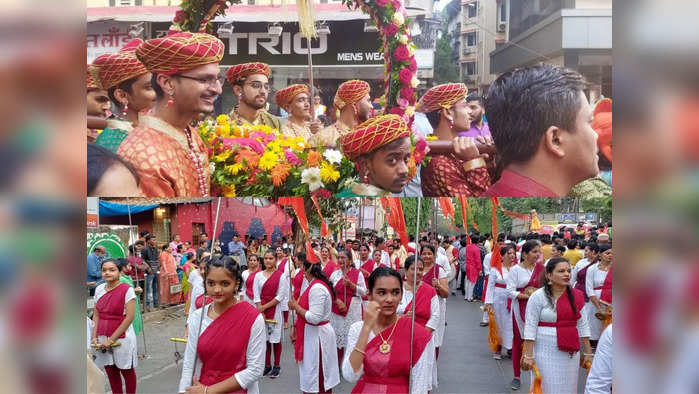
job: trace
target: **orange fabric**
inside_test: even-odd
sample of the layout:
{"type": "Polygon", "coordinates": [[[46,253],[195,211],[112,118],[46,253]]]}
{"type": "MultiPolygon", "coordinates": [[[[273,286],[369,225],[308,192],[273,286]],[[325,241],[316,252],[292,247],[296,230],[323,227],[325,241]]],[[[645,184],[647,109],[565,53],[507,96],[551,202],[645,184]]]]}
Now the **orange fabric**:
{"type": "Polygon", "coordinates": [[[339,109],[343,109],[347,104],[354,104],[358,102],[367,95],[370,94],[370,87],[367,82],[360,80],[350,80],[341,84],[338,89],[334,98],[334,106],[339,109]]]}
{"type": "Polygon", "coordinates": [[[598,134],[598,138],[597,143],[601,153],[612,163],[612,100],[607,98],[606,98],[599,101],[596,105],[594,111],[594,118],[591,126],[598,134]]]}
{"type": "Polygon", "coordinates": [[[168,35],[164,37],[147,40],[136,48],[136,56],[150,72],[171,75],[203,65],[220,62],[224,52],[224,43],[213,35],[202,33],[197,33],[181,32],[168,35]]]}
{"type": "MultiPolygon", "coordinates": [[[[491,259],[490,266],[496,268],[503,276],[502,269],[502,258],[500,248],[497,243],[498,242],[493,242],[491,259]]],[[[499,201],[497,197],[491,197],[491,208],[492,212],[491,225],[491,233],[494,239],[497,240],[498,229],[496,212],[499,205],[499,201]]]]}
{"type": "MultiPolygon", "coordinates": [[[[391,226],[399,237],[403,246],[407,247],[409,242],[408,234],[401,202],[399,197],[380,197],[380,201],[386,213],[387,224],[391,226]]],[[[391,256],[391,261],[393,264],[393,256],[391,256]]]]}
{"type": "Polygon", "coordinates": [[[534,366],[532,368],[535,375],[534,381],[531,388],[529,392],[529,394],[545,394],[543,393],[542,384],[542,379],[538,369],[536,365],[532,365],[534,366]]]}
{"type": "Polygon", "coordinates": [[[326,223],[321,212],[317,198],[314,194],[313,196],[312,194],[311,199],[315,207],[320,218],[321,224],[321,237],[326,237],[329,235],[329,231],[326,223]]]}
{"type": "Polygon", "coordinates": [[[461,161],[451,156],[441,155],[433,155],[428,165],[421,168],[422,190],[424,197],[431,197],[454,196],[478,196],[485,192],[491,185],[490,176],[486,167],[476,168],[469,171],[465,171],[461,161]]]}
{"type": "Polygon", "coordinates": [[[467,96],[468,90],[465,84],[461,83],[448,83],[433,87],[424,94],[418,103],[416,108],[418,112],[427,113],[444,108],[449,109],[455,103],[467,96]]]}
{"type": "Polygon", "coordinates": [[[468,234],[468,218],[466,212],[468,206],[468,202],[466,197],[462,195],[463,196],[458,196],[459,202],[460,200],[462,218],[464,233],[466,234],[467,240],[467,244],[471,243],[470,237],[468,234]]]}
{"type": "Polygon", "coordinates": [[[246,63],[235,65],[229,68],[226,72],[226,77],[230,84],[235,84],[239,79],[255,74],[263,74],[269,77],[271,72],[270,68],[267,64],[259,62],[253,62],[249,63],[246,63]]]}
{"type": "Polygon", "coordinates": [[[454,217],[455,211],[452,201],[450,197],[439,197],[438,200],[442,211],[445,217],[450,218],[452,222],[456,221],[454,217]]]}
{"type": "Polygon", "coordinates": [[[98,89],[100,88],[90,70],[91,65],[87,63],[86,80],[86,89],[90,90],[91,89],[98,89]]]}
{"type": "Polygon", "coordinates": [[[502,343],[502,339],[499,335],[498,328],[494,314],[493,310],[491,308],[488,312],[489,321],[488,328],[488,343],[490,348],[492,352],[498,352],[499,348],[502,343]]]}
{"type": "Polygon", "coordinates": [[[133,39],[126,44],[118,53],[106,54],[100,56],[95,59],[89,69],[92,74],[97,76],[97,81],[101,84],[102,88],[107,90],[125,81],[142,75],[148,72],[145,66],[138,59],[135,52],[136,48],[144,42],[139,39],[133,39]]]}
{"type": "Polygon", "coordinates": [[[400,116],[393,114],[389,114],[370,119],[356,127],[354,130],[342,137],[340,144],[345,156],[352,160],[363,154],[373,151],[398,139],[409,136],[410,132],[406,124],[400,116]]]}
{"type": "Polygon", "coordinates": [[[287,107],[292,103],[296,96],[302,93],[305,93],[310,96],[310,91],[307,85],[300,84],[294,84],[278,91],[275,95],[275,101],[277,105],[283,108],[287,107]]]}

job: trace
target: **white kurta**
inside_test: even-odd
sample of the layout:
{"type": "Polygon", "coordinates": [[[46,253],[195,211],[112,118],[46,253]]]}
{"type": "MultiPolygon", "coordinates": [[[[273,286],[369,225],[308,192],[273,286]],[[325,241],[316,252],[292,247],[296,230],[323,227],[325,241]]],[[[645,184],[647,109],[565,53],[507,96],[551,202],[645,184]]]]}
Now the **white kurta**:
{"type": "MultiPolygon", "coordinates": [[[[526,321],[522,339],[534,341],[534,354],[535,362],[542,377],[542,389],[545,394],[567,394],[577,392],[579,369],[579,351],[571,355],[567,352],[559,350],[557,343],[556,327],[538,327],[539,322],[557,322],[557,314],[555,306],[550,305],[543,288],[535,291],[528,300],[526,311],[526,321]]],[[[577,326],[579,337],[589,337],[590,333],[586,317],[582,312],[577,322],[577,326]]],[[[531,381],[534,382],[534,375],[532,371],[531,381]]],[[[568,297],[564,292],[561,297],[568,297]]]]}
{"type": "Polygon", "coordinates": [[[571,275],[571,286],[575,287],[577,283],[578,275],[578,273],[591,264],[593,264],[586,259],[587,258],[583,258],[572,268],[571,275]]]}
{"type": "MultiPolygon", "coordinates": [[[[492,251],[484,256],[483,262],[483,266],[484,280],[486,279],[484,278],[489,278],[491,266],[490,267],[490,262],[492,258],[492,251]]],[[[488,314],[485,310],[482,317],[481,322],[486,323],[488,322],[488,314]]],[[[487,296],[487,292],[490,291],[486,289],[486,298],[487,296]]],[[[490,250],[487,246],[485,247],[489,250],[490,250]]],[[[482,301],[485,303],[485,300],[482,301]]]]}
{"type": "MultiPolygon", "coordinates": [[[[425,326],[433,330],[433,332],[437,329],[440,319],[440,303],[438,295],[434,295],[430,301],[430,317],[425,326]]],[[[404,285],[404,288],[402,298],[400,303],[397,309],[397,314],[404,314],[411,311],[405,309],[413,299],[413,292],[410,290],[406,290],[404,285]]],[[[423,283],[422,286],[428,285],[423,283]]]]}
{"type": "MultiPolygon", "coordinates": [[[[284,301],[288,296],[288,279],[287,281],[283,274],[280,278],[275,299],[279,302],[278,304],[273,307],[275,311],[273,319],[278,323],[269,323],[265,322],[267,335],[267,341],[271,343],[280,343],[283,324],[283,317],[280,303],[284,301]]],[[[255,304],[262,302],[260,297],[262,289],[268,278],[264,274],[264,270],[255,276],[253,285],[254,301],[255,304]]]]}
{"type": "Polygon", "coordinates": [[[188,281],[190,285],[190,296],[188,316],[192,314],[196,308],[195,303],[196,298],[203,294],[204,294],[204,285],[203,278],[200,273],[198,269],[194,269],[190,274],[188,278],[188,281]]]}
{"type": "MultiPolygon", "coordinates": [[[[292,266],[293,262],[288,258],[286,264],[283,274],[282,278],[280,280],[287,282],[287,292],[284,299],[281,303],[281,307],[280,305],[282,311],[289,311],[288,304],[289,298],[289,294],[288,290],[290,287],[288,286],[289,278],[293,277],[292,273],[292,266]]],[[[277,268],[281,264],[281,260],[277,264],[277,268]]]]}
{"type": "MultiPolygon", "coordinates": [[[[436,349],[442,346],[446,324],[446,313],[447,307],[446,302],[446,298],[439,297],[438,294],[439,299],[440,309],[440,320],[437,329],[434,334],[435,341],[434,341],[436,349]]],[[[446,279],[450,269],[446,256],[442,255],[438,255],[436,259],[436,263],[441,266],[442,266],[442,270],[437,269],[439,279],[446,279]],[[443,265],[446,261],[446,267],[443,265]]]]}
{"type": "MultiPolygon", "coordinates": [[[[137,348],[137,340],[132,323],[125,332],[125,337],[116,339],[121,345],[103,353],[101,350],[92,350],[95,357],[95,362],[98,366],[103,367],[107,365],[114,365],[120,369],[125,369],[136,368],[138,363],[137,348]]],[[[106,283],[102,283],[95,288],[94,298],[95,304],[105,293],[106,283]]],[[[125,304],[136,297],[135,293],[133,288],[130,287],[125,294],[124,301],[125,304]]],[[[101,343],[108,338],[104,335],[99,335],[97,339],[101,343]]]]}
{"type": "MultiPolygon", "coordinates": [[[[506,349],[512,349],[513,335],[511,312],[507,308],[509,296],[507,289],[494,286],[497,284],[506,285],[508,275],[510,271],[509,268],[502,266],[502,276],[496,268],[491,268],[489,273],[488,286],[486,292],[485,304],[492,304],[495,320],[497,324],[499,334],[502,340],[502,346],[506,349]]],[[[513,300],[512,309],[516,306],[513,300]]]]}
{"type": "MultiPolygon", "coordinates": [[[[262,375],[264,366],[265,348],[265,325],[263,315],[258,315],[251,327],[246,353],[246,359],[247,363],[246,368],[234,374],[236,380],[243,389],[246,389],[248,394],[259,394],[258,380],[262,375]]],[[[199,337],[198,333],[202,310],[204,310],[204,317],[201,321],[201,333],[203,334],[213,321],[208,315],[208,310],[212,303],[203,308],[197,309],[194,313],[189,316],[188,321],[189,327],[188,338],[183,361],[181,378],[179,384],[179,393],[185,392],[186,388],[192,385],[193,367],[195,356],[197,359],[197,367],[196,376],[200,376],[202,366],[202,362],[198,357],[196,351],[199,337]]],[[[232,336],[236,333],[230,333],[232,336]]]]}
{"type": "MultiPolygon", "coordinates": [[[[362,319],[362,301],[361,297],[365,295],[367,291],[363,275],[359,273],[357,281],[357,289],[355,294],[352,298],[348,312],[346,316],[342,316],[334,313],[331,316],[331,324],[336,336],[336,343],[338,348],[345,348],[347,341],[347,335],[349,328],[353,323],[362,319]]],[[[335,287],[342,278],[342,270],[335,270],[332,274],[329,280],[335,287]]]]}
{"type": "MultiPolygon", "coordinates": [[[[255,304],[252,299],[247,296],[246,291],[246,283],[251,273],[248,269],[242,272],[241,277],[241,283],[239,295],[239,300],[248,302],[254,306],[255,306],[255,304]]],[[[254,287],[254,281],[253,283],[253,289],[254,287]]]]}
{"type": "MultiPolygon", "coordinates": [[[[432,373],[435,362],[435,356],[434,335],[427,344],[423,352],[412,370],[411,383],[412,387],[411,394],[425,394],[432,389],[432,373]]],[[[350,363],[349,358],[351,351],[347,351],[344,355],[342,365],[342,375],[348,382],[355,383],[363,376],[363,368],[356,374],[350,363]]],[[[354,349],[358,341],[363,325],[363,321],[359,321],[351,326],[348,335],[348,349],[354,349]]],[[[370,331],[367,342],[368,343],[376,336],[373,331],[370,331]]],[[[410,338],[404,338],[408,342],[410,338]]]]}
{"type": "MultiPolygon", "coordinates": [[[[585,394],[607,394],[611,393],[612,382],[613,378],[613,346],[612,325],[610,324],[603,332],[600,337],[591,368],[586,381],[585,394]]],[[[675,390],[668,390],[667,393],[676,393],[681,391],[675,390]]],[[[685,379],[677,379],[678,382],[685,379]]],[[[690,374],[682,376],[685,378],[690,374]]]]}
{"type": "Polygon", "coordinates": [[[516,289],[526,287],[530,280],[534,269],[525,269],[521,264],[517,264],[510,269],[506,279],[507,285],[507,291],[512,299],[512,303],[511,312],[515,319],[520,335],[523,333],[524,327],[519,308],[519,301],[517,298],[520,292],[516,289]]]}
{"type": "MultiPolygon", "coordinates": [[[[601,289],[595,290],[595,288],[603,285],[607,275],[608,271],[603,271],[598,269],[599,264],[595,263],[587,270],[586,277],[586,292],[589,297],[595,296],[599,301],[601,294],[601,289]]],[[[592,302],[588,301],[583,309],[583,313],[586,314],[590,327],[590,340],[598,340],[601,334],[603,325],[603,321],[596,318],[595,314],[598,310],[592,302]]]]}
{"type": "Polygon", "coordinates": [[[339,384],[339,371],[337,355],[335,334],[331,324],[318,326],[310,325],[331,320],[331,313],[332,298],[330,292],[321,284],[316,284],[309,290],[309,307],[304,316],[307,322],[312,324],[306,324],[304,328],[304,356],[302,361],[299,365],[300,383],[300,390],[304,392],[315,393],[319,392],[319,361],[322,356],[324,389],[329,390],[339,384]]]}

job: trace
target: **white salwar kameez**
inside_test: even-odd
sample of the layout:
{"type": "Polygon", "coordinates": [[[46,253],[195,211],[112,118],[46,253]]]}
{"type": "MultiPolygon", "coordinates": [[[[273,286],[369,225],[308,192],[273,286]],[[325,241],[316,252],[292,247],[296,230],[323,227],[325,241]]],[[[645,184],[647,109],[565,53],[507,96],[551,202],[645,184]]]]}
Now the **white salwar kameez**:
{"type": "MultiPolygon", "coordinates": [[[[489,278],[491,266],[490,267],[490,262],[492,258],[492,251],[484,256],[483,263],[483,270],[484,276],[485,274],[484,280],[485,282],[485,278],[489,278]]],[[[489,319],[487,311],[484,311],[483,314],[481,321],[483,323],[488,323],[488,319],[489,319]]],[[[487,286],[486,291],[486,297],[488,296],[487,294],[489,290],[489,286],[487,286]]],[[[484,299],[482,303],[486,303],[484,299]]]]}
{"type": "MultiPolygon", "coordinates": [[[[601,294],[601,289],[595,290],[596,287],[600,287],[604,284],[608,271],[603,271],[598,269],[599,264],[595,263],[587,270],[586,277],[586,292],[588,297],[596,296],[599,301],[601,294]]],[[[590,328],[590,340],[598,340],[601,334],[603,326],[603,321],[599,320],[595,315],[598,310],[592,302],[588,301],[583,309],[582,313],[586,314],[590,328]]]]}
{"type": "Polygon", "coordinates": [[[588,261],[586,258],[582,258],[572,269],[571,274],[571,286],[575,287],[577,285],[578,275],[582,270],[593,263],[593,262],[588,261]]]}
{"type": "MultiPolygon", "coordinates": [[[[439,324],[440,318],[440,305],[439,296],[435,294],[430,301],[430,317],[425,326],[435,332],[439,324]]],[[[406,310],[406,308],[413,299],[413,292],[410,290],[406,290],[404,285],[404,288],[402,298],[400,303],[397,309],[397,313],[402,315],[412,311],[410,310],[406,310]]],[[[424,283],[420,286],[429,286],[424,283]]]]}
{"type": "MultiPolygon", "coordinates": [[[[234,374],[236,380],[243,389],[246,389],[248,394],[258,394],[259,390],[258,381],[263,372],[265,352],[265,325],[264,318],[261,314],[257,316],[251,328],[246,353],[246,368],[234,374]]],[[[213,321],[208,315],[208,310],[213,303],[198,309],[188,317],[189,330],[182,368],[181,378],[179,384],[179,393],[185,392],[186,388],[192,385],[193,369],[194,360],[197,359],[197,367],[196,376],[200,376],[202,363],[197,354],[198,339],[206,330],[213,321]],[[200,319],[201,321],[201,334],[198,335],[200,319]],[[201,320],[202,309],[205,317],[201,320]]],[[[236,333],[230,333],[232,336],[236,333]]]]}
{"type": "MultiPolygon", "coordinates": [[[[433,334],[433,339],[435,348],[439,348],[442,346],[446,325],[446,311],[447,307],[446,302],[446,298],[441,298],[438,293],[437,295],[439,302],[440,319],[436,330],[433,334]]],[[[448,260],[445,255],[437,254],[435,260],[435,265],[443,267],[442,269],[436,268],[438,275],[438,280],[446,279],[451,268],[449,266],[448,260]]],[[[437,363],[435,358],[435,362],[432,363],[433,387],[438,388],[438,378],[437,363]]],[[[429,269],[435,269],[434,266],[429,269]]]]}
{"type": "MultiPolygon", "coordinates": [[[[337,346],[339,348],[345,348],[347,341],[347,335],[349,328],[353,323],[362,319],[362,301],[361,297],[365,295],[367,291],[363,275],[359,273],[357,281],[357,287],[355,295],[353,296],[346,316],[342,316],[334,313],[331,316],[331,324],[335,333],[337,346]]],[[[342,278],[342,270],[335,270],[332,274],[329,280],[335,287],[342,278]]]]}
{"type": "MultiPolygon", "coordinates": [[[[246,286],[247,280],[251,274],[250,270],[246,270],[242,272],[241,277],[242,278],[241,283],[239,295],[239,299],[242,301],[245,301],[255,306],[254,300],[248,297],[246,292],[247,288],[246,286]]],[[[253,289],[254,287],[254,281],[253,283],[253,289]]]]}
{"type": "Polygon", "coordinates": [[[519,301],[516,297],[521,293],[516,289],[526,287],[530,280],[533,272],[533,265],[531,269],[526,269],[520,264],[514,266],[510,269],[506,279],[508,293],[510,298],[512,298],[511,312],[515,319],[520,335],[523,335],[524,325],[520,314],[519,301]]]}
{"type": "MultiPolygon", "coordinates": [[[[275,311],[273,319],[278,323],[271,323],[265,322],[267,335],[267,342],[274,343],[280,343],[283,324],[283,317],[280,303],[282,303],[288,296],[288,280],[283,280],[285,279],[284,275],[281,275],[275,298],[279,303],[274,306],[275,311]]],[[[253,286],[254,300],[255,304],[261,303],[261,291],[268,278],[264,276],[264,271],[262,271],[255,276],[253,286]]]]}
{"type": "MultiPolygon", "coordinates": [[[[135,333],[133,327],[133,323],[126,329],[124,338],[119,338],[115,341],[120,343],[120,346],[115,347],[105,352],[98,350],[92,350],[95,357],[95,364],[102,367],[109,365],[114,365],[120,369],[125,369],[136,368],[138,364],[137,347],[137,342],[135,333]]],[[[106,294],[106,283],[103,283],[96,287],[94,295],[95,305],[99,299],[106,294]]],[[[125,294],[124,301],[125,306],[130,300],[137,298],[133,288],[129,287],[125,294]]],[[[99,335],[97,339],[100,344],[108,338],[104,335],[99,335]]]]}
{"type": "Polygon", "coordinates": [[[304,328],[304,352],[303,361],[299,363],[300,387],[301,392],[315,393],[319,392],[319,361],[322,356],[324,389],[329,390],[339,384],[339,371],[337,355],[335,334],[331,324],[318,326],[310,325],[320,323],[324,321],[330,321],[332,312],[331,313],[332,298],[330,293],[323,284],[316,284],[309,290],[309,307],[304,316],[306,321],[311,324],[306,324],[304,328]]]}
{"type": "MultiPolygon", "coordinates": [[[[288,290],[290,289],[289,282],[289,278],[292,277],[292,268],[293,263],[290,258],[287,258],[286,266],[281,279],[280,280],[287,282],[287,291],[285,295],[285,299],[281,303],[280,307],[281,307],[282,312],[289,311],[288,304],[289,298],[289,294],[288,290]]],[[[281,264],[281,260],[277,264],[277,268],[281,264]]]]}
{"type": "Polygon", "coordinates": [[[188,281],[190,285],[190,295],[188,315],[189,317],[196,310],[195,303],[196,298],[203,294],[204,294],[204,285],[203,278],[200,273],[198,269],[194,269],[190,274],[188,278],[188,281]]]}
{"type": "MultiPolygon", "coordinates": [[[[509,296],[507,289],[494,286],[497,284],[506,285],[507,278],[510,270],[503,266],[502,269],[502,274],[495,268],[491,268],[489,274],[488,284],[486,292],[485,304],[492,304],[495,320],[498,327],[498,331],[502,341],[502,347],[509,350],[512,349],[513,333],[511,313],[507,308],[509,296]]],[[[513,300],[512,307],[518,306],[513,300]]]]}
{"type": "MultiPolygon", "coordinates": [[[[432,373],[435,362],[435,355],[434,336],[432,336],[412,370],[411,383],[411,394],[425,394],[433,388],[432,383],[432,373]]],[[[355,384],[363,375],[363,366],[357,374],[352,367],[349,358],[351,351],[347,351],[343,357],[342,368],[342,374],[345,380],[355,384]]],[[[348,333],[348,349],[354,349],[358,341],[363,325],[363,320],[352,324],[348,333]]],[[[367,342],[368,343],[376,336],[373,331],[370,331],[367,342]]],[[[409,337],[403,340],[409,341],[409,337]]]]}
{"type": "MultiPolygon", "coordinates": [[[[551,305],[545,294],[544,289],[539,289],[532,294],[528,301],[526,311],[526,321],[522,340],[534,340],[533,352],[534,360],[542,377],[542,391],[547,394],[566,394],[578,392],[579,361],[579,352],[572,354],[559,350],[556,331],[556,327],[538,327],[539,322],[557,322],[557,313],[555,307],[551,305]]],[[[590,333],[586,317],[583,313],[576,323],[579,337],[589,337],[590,333]]],[[[534,375],[532,371],[531,381],[534,382],[534,375]]],[[[567,297],[564,291],[561,297],[567,297]]]]}
{"type": "MultiPolygon", "coordinates": [[[[610,324],[603,332],[600,337],[599,341],[589,373],[586,381],[585,394],[607,394],[611,393],[613,377],[613,342],[612,325],[610,324]]],[[[681,378],[673,381],[676,382],[683,381],[687,376],[691,376],[691,372],[687,371],[688,373],[681,378]]],[[[677,393],[682,390],[673,390],[666,386],[669,389],[665,392],[672,393],[677,393]]],[[[687,364],[695,366],[691,368],[696,367],[696,364],[687,364]]],[[[676,370],[671,368],[670,370],[676,370]]]]}

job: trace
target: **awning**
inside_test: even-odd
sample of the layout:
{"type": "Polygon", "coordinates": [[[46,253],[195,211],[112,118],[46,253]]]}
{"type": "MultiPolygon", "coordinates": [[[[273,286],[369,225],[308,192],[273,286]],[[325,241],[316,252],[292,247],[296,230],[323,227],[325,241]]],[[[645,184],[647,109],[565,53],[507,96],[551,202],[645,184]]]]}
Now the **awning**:
{"type": "MultiPolygon", "coordinates": [[[[137,7],[103,7],[87,8],[87,22],[104,21],[109,20],[127,22],[171,22],[179,6],[139,6],[137,7]]],[[[220,16],[214,19],[214,22],[277,22],[286,23],[299,21],[295,3],[284,7],[280,6],[234,5],[228,8],[225,16],[220,16]]],[[[317,21],[331,21],[362,20],[369,19],[369,15],[365,13],[360,9],[352,10],[339,3],[332,4],[313,4],[317,21]]],[[[407,8],[409,18],[426,14],[426,10],[407,8]]]]}
{"type": "Polygon", "coordinates": [[[100,216],[118,216],[129,215],[129,211],[132,214],[151,210],[159,206],[158,204],[146,205],[131,205],[124,204],[114,203],[107,201],[100,200],[99,205],[99,212],[100,216]]]}

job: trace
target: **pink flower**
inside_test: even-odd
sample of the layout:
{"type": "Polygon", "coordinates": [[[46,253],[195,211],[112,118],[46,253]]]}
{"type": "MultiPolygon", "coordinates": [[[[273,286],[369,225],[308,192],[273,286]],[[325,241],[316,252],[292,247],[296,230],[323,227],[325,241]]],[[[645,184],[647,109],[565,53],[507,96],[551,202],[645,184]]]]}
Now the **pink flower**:
{"type": "Polygon", "coordinates": [[[408,86],[404,86],[401,90],[400,94],[401,98],[402,98],[409,102],[410,100],[411,102],[414,97],[414,90],[412,87],[408,86]]]}
{"type": "Polygon", "coordinates": [[[402,62],[407,60],[411,57],[410,54],[408,47],[404,45],[399,45],[396,49],[393,54],[393,58],[397,61],[402,62]]]}
{"type": "Polygon", "coordinates": [[[311,194],[317,197],[324,198],[330,198],[332,197],[332,193],[326,189],[324,188],[320,188],[311,194]]]}
{"type": "Polygon", "coordinates": [[[407,100],[403,98],[401,98],[397,100],[397,103],[400,108],[404,110],[408,105],[409,104],[407,100]]]}
{"type": "Polygon", "coordinates": [[[399,107],[393,107],[395,108],[391,108],[389,112],[390,114],[394,114],[402,116],[404,114],[404,110],[399,107]]]}
{"type": "Polygon", "coordinates": [[[387,25],[386,24],[383,28],[383,31],[386,36],[393,36],[397,33],[398,29],[399,28],[395,25],[391,23],[387,25]]]}
{"type": "Polygon", "coordinates": [[[410,60],[410,65],[408,66],[408,70],[409,68],[414,74],[417,70],[417,65],[415,57],[412,57],[410,60]]]}
{"type": "Polygon", "coordinates": [[[176,22],[181,22],[185,21],[186,17],[186,15],[184,11],[183,10],[180,10],[176,11],[173,21],[176,22]]]}
{"type": "Polygon", "coordinates": [[[400,82],[406,85],[410,83],[412,79],[414,72],[408,68],[407,67],[400,70],[399,74],[399,78],[400,82]]]}
{"type": "Polygon", "coordinates": [[[417,141],[413,154],[414,160],[415,158],[416,163],[420,163],[425,156],[429,150],[429,148],[425,140],[421,138],[417,141]]]}
{"type": "Polygon", "coordinates": [[[390,0],[376,0],[375,2],[378,6],[383,8],[384,7],[388,4],[390,0]]]}
{"type": "Polygon", "coordinates": [[[293,165],[298,165],[302,164],[302,162],[293,152],[289,151],[285,151],[284,153],[287,161],[288,162],[293,165]]]}
{"type": "Polygon", "coordinates": [[[398,0],[391,0],[391,4],[392,4],[394,10],[398,11],[399,10],[404,7],[403,6],[402,1],[398,0]]]}

